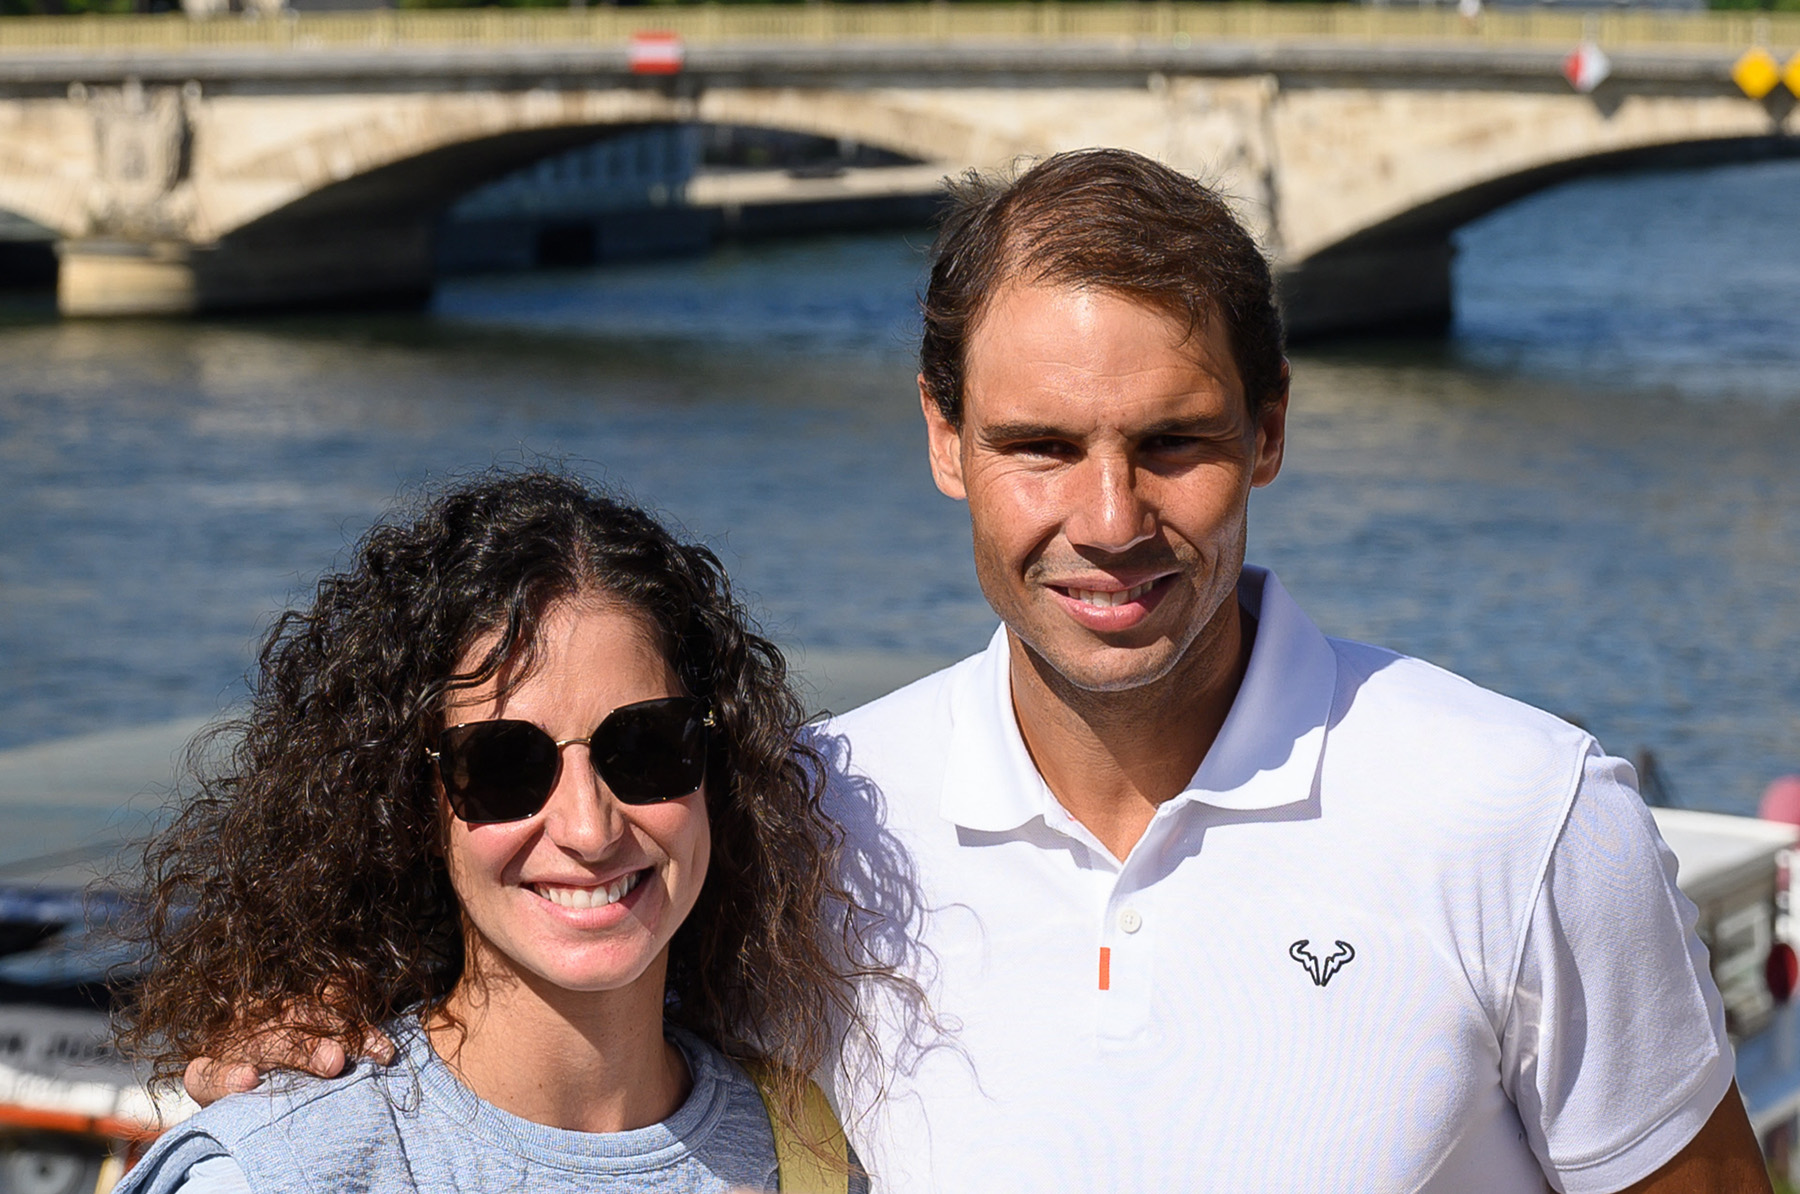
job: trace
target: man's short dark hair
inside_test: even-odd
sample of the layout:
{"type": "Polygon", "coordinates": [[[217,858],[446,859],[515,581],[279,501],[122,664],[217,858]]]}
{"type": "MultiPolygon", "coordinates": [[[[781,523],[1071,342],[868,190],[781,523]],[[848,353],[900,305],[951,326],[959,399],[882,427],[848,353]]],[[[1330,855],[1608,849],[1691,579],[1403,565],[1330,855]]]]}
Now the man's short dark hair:
{"type": "Polygon", "coordinates": [[[1101,289],[1144,302],[1187,320],[1192,333],[1214,317],[1222,319],[1252,414],[1278,398],[1285,341],[1269,268],[1255,241],[1216,192],[1189,177],[1133,152],[1098,148],[1050,156],[1009,183],[972,173],[954,186],[933,252],[920,357],[925,389],[950,425],[961,426],[968,342],[997,291],[1008,282],[1022,281],[1101,289]]]}

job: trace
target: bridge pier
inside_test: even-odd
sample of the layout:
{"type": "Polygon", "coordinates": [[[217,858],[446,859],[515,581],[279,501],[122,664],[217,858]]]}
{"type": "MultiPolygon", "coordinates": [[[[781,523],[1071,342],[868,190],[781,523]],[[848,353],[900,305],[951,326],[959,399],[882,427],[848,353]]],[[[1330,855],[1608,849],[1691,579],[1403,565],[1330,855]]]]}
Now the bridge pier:
{"type": "Polygon", "coordinates": [[[1452,282],[1453,244],[1447,238],[1405,243],[1338,247],[1277,272],[1277,286],[1290,337],[1298,339],[1364,332],[1439,332],[1448,327],[1453,316],[1452,282]]]}
{"type": "Polygon", "coordinates": [[[203,247],[164,240],[70,239],[59,243],[58,306],[63,315],[96,317],[184,315],[213,311],[317,305],[421,303],[430,296],[433,276],[430,229],[422,222],[345,226],[254,230],[203,247]]]}

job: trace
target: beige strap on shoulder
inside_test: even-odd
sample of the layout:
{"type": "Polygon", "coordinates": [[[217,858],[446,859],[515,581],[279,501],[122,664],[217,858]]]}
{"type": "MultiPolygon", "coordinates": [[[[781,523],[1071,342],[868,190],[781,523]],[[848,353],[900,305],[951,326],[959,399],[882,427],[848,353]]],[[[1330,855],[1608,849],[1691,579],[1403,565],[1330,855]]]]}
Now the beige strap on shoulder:
{"type": "Polygon", "coordinates": [[[797,1132],[778,1112],[767,1065],[747,1062],[743,1067],[755,1084],[765,1105],[774,1138],[780,1194],[849,1194],[848,1144],[845,1134],[818,1084],[808,1082],[797,1132]],[[829,1161],[820,1157],[805,1143],[808,1138],[821,1143],[829,1161]]]}

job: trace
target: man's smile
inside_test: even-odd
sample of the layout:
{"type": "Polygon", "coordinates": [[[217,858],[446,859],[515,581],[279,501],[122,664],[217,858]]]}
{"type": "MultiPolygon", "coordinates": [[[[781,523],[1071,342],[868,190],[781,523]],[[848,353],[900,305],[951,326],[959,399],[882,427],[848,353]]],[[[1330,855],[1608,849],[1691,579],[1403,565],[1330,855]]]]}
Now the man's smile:
{"type": "Polygon", "coordinates": [[[1101,607],[1110,607],[1136,600],[1149,592],[1155,582],[1145,582],[1130,589],[1118,591],[1091,590],[1075,588],[1059,587],[1059,591],[1086,604],[1101,607]]]}
{"type": "Polygon", "coordinates": [[[1171,590],[1179,573],[1171,572],[1132,584],[1098,578],[1081,578],[1069,584],[1046,583],[1044,587],[1078,624],[1091,631],[1106,633],[1132,629],[1149,617],[1171,590]]]}

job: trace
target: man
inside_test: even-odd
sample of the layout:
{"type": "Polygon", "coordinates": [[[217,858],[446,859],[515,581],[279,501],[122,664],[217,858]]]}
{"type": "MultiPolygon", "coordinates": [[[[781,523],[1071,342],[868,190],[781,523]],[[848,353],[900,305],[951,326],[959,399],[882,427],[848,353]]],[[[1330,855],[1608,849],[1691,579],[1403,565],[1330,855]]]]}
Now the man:
{"type": "Polygon", "coordinates": [[[863,899],[903,928],[925,1005],[878,998],[880,1067],[870,1075],[851,1056],[834,1080],[862,1156],[887,1190],[1538,1191],[1767,1189],[1759,1155],[1735,1089],[1719,1000],[1672,865],[1625,767],[1578,729],[1414,660],[1321,635],[1268,572],[1244,567],[1247,496],[1282,466],[1288,382],[1266,265],[1220,201],[1196,183],[1133,154],[1101,151],[1052,157],[1006,187],[965,193],[940,239],[926,299],[920,396],[937,487],[969,505],[979,583],[1004,624],[984,653],[830,723],[818,738],[832,759],[838,815],[862,849],[863,899]]]}
{"type": "Polygon", "coordinates": [[[920,391],[934,479],[970,509],[978,579],[1004,624],[985,652],[827,724],[816,733],[850,851],[848,882],[912,984],[869,983],[873,1040],[851,1040],[828,1084],[880,1189],[899,1191],[1460,1191],[1768,1190],[1737,1093],[1720,1004],[1667,855],[1621,761],[1604,757],[1582,731],[1409,658],[1322,636],[1268,573],[1244,566],[1247,497],[1282,466],[1288,376],[1266,263],[1217,197],[1188,179],[1128,152],[1095,151],[1050,158],[1006,187],[965,191],[939,242],[927,299],[920,391]]]}

